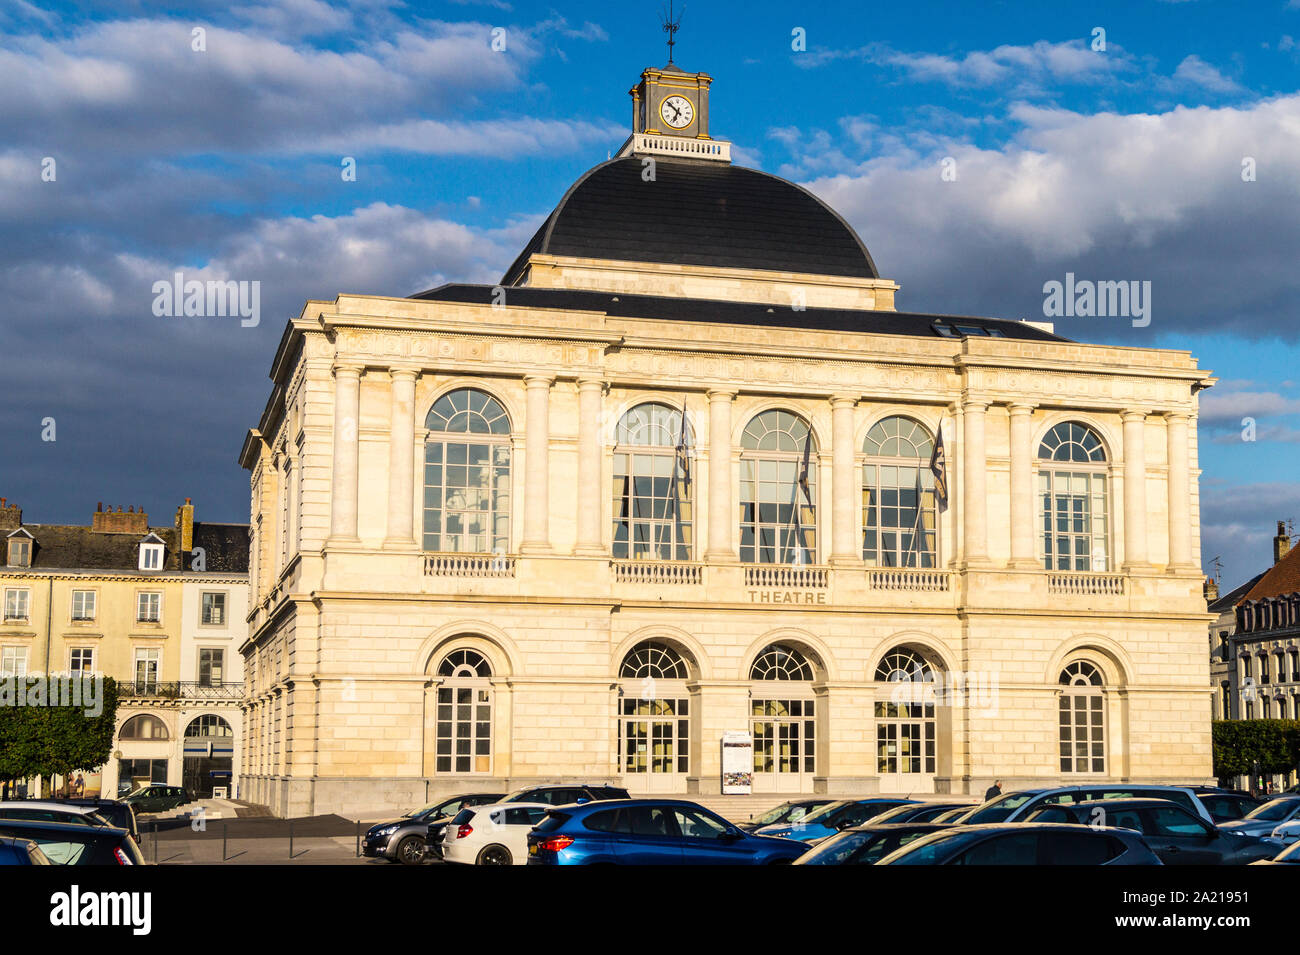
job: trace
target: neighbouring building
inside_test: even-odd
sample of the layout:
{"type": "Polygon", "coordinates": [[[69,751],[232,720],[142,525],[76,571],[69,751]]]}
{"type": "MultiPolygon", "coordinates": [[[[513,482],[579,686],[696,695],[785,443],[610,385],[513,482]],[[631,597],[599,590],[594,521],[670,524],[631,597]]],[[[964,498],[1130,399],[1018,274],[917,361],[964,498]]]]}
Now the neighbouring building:
{"type": "Polygon", "coordinates": [[[229,792],[235,781],[242,723],[243,660],[237,649],[247,635],[248,525],[196,522],[190,500],[178,508],[171,526],[151,526],[144,510],[96,507],[90,526],[23,523],[21,509],[0,498],[0,535],[6,543],[0,581],[4,602],[0,633],[0,674],[15,675],[103,674],[119,685],[118,733],[112,757],[99,773],[80,774],[86,793],[119,794],[148,781],[184,785],[204,795],[223,785],[229,792]]]}
{"type": "Polygon", "coordinates": [[[405,298],[355,295],[308,303],[286,329],[272,364],[270,399],[239,460],[250,473],[252,545],[242,792],[282,815],[414,806],[437,794],[550,780],[618,780],[636,792],[719,793],[723,733],[751,736],[757,793],[983,792],[995,777],[1009,786],[1095,780],[1209,782],[1211,708],[1199,550],[1197,394],[1215,381],[1188,352],[1073,343],[1040,323],[903,312],[860,237],[832,208],[798,185],[730,162],[730,144],[709,136],[710,76],[669,67],[646,70],[633,93],[633,132],[616,157],[591,169],[570,188],[496,286],[450,284],[405,298]]]}

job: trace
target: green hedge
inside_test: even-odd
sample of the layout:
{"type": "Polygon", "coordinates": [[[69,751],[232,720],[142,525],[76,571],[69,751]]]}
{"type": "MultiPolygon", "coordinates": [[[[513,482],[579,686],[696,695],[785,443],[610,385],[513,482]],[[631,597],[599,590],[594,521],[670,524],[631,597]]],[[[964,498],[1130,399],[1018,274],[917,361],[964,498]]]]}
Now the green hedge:
{"type": "Polygon", "coordinates": [[[1286,773],[1295,769],[1300,761],[1300,721],[1291,719],[1214,720],[1212,727],[1214,773],[1216,777],[1249,776],[1253,770],[1253,764],[1258,761],[1259,771],[1265,774],[1286,773]]]}

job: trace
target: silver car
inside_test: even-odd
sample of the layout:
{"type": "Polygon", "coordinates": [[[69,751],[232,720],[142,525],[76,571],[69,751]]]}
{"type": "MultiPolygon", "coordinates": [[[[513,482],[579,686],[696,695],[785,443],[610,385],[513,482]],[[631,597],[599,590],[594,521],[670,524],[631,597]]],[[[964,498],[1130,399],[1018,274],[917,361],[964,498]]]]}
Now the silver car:
{"type": "Polygon", "coordinates": [[[1300,794],[1279,797],[1267,802],[1253,810],[1241,819],[1229,821],[1221,824],[1222,829],[1239,833],[1264,837],[1271,837],[1277,828],[1300,819],[1300,794]]]}

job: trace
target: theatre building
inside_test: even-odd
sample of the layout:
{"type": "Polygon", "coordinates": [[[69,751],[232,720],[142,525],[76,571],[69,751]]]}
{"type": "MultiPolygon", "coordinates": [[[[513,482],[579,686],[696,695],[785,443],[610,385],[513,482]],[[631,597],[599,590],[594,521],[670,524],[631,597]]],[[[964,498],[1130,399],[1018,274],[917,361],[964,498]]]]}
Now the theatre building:
{"type": "Polygon", "coordinates": [[[240,455],[251,476],[252,556],[241,795],[285,815],[412,806],[443,793],[555,781],[616,780],[635,792],[718,794],[724,733],[752,737],[754,793],[982,793],[995,777],[1010,785],[1109,780],[1203,782],[1211,778],[1209,681],[1198,533],[1197,393],[1214,382],[1188,352],[1078,344],[1032,322],[900,312],[897,283],[882,277],[861,238],[836,212],[800,186],[730,162],[730,144],[709,137],[709,75],[648,69],[633,92],[633,133],[615,157],[592,168],[571,187],[496,286],[448,285],[405,298],[350,295],[308,303],[288,325],[273,362],[270,401],[240,455]]]}

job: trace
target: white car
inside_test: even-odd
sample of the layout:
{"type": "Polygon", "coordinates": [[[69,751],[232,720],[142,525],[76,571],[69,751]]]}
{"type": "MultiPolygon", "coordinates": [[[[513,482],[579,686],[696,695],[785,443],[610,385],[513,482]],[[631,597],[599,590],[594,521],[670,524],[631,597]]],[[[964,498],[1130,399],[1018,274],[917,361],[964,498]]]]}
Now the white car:
{"type": "Polygon", "coordinates": [[[510,802],[463,808],[444,829],[441,858],[450,863],[485,865],[525,865],[527,858],[527,833],[540,823],[552,807],[548,804],[529,802],[510,802]]]}
{"type": "Polygon", "coordinates": [[[77,805],[54,801],[28,800],[0,800],[0,819],[68,823],[98,826],[112,826],[110,822],[96,812],[96,807],[77,805]]]}
{"type": "Polygon", "coordinates": [[[1279,841],[1287,845],[1290,845],[1300,840],[1300,820],[1294,820],[1285,822],[1277,826],[1271,834],[1271,838],[1279,841]]]}

